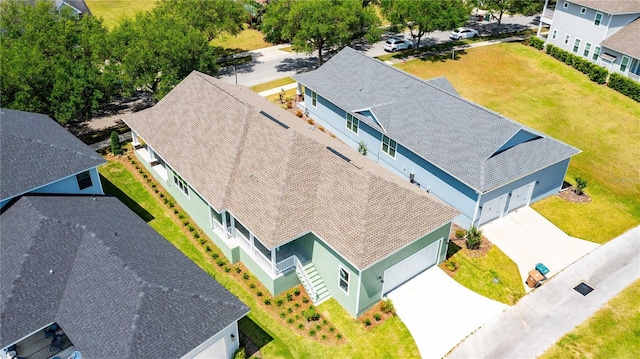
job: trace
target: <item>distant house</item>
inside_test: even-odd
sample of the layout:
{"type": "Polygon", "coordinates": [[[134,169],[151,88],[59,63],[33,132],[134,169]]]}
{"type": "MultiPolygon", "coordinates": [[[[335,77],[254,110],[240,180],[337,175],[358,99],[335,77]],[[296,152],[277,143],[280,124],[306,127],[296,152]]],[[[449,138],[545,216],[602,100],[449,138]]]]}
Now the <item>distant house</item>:
{"type": "Polygon", "coordinates": [[[46,115],[6,109],[2,108],[0,114],[0,209],[13,199],[28,193],[65,194],[103,194],[97,167],[106,162],[103,158],[46,115]]]}
{"type": "Polygon", "coordinates": [[[115,197],[93,196],[27,195],[8,206],[0,216],[0,273],[1,306],[0,311],[0,357],[5,358],[9,350],[14,350],[21,358],[68,358],[76,351],[86,358],[232,358],[239,342],[237,321],[250,311],[247,307],[125,206],[115,197]]]}
{"type": "Polygon", "coordinates": [[[293,76],[299,82],[298,91],[304,86],[304,109],[307,114],[353,148],[367,148],[367,156],[395,172],[408,183],[433,194],[462,213],[454,221],[462,226],[481,225],[556,193],[560,190],[570,159],[579,150],[460,97],[445,78],[424,81],[347,47],[336,55],[317,70],[293,76]]]}
{"type": "Polygon", "coordinates": [[[444,260],[451,221],[457,214],[455,210],[429,194],[419,189],[315,127],[241,86],[232,85],[194,71],[153,107],[128,116],[123,120],[131,128],[136,155],[233,263],[241,260],[274,296],[302,283],[316,305],[333,296],[352,316],[358,316],[376,303],[388,292],[422,271],[444,260]]]}
{"type": "Polygon", "coordinates": [[[593,0],[558,0],[554,12],[547,8],[547,0],[541,22],[540,29],[544,23],[550,27],[546,42],[585,58],[606,68],[611,72],[619,73],[640,82],[640,46],[638,42],[640,35],[640,0],[617,0],[613,1],[593,0]]]}
{"type": "Polygon", "coordinates": [[[78,15],[87,15],[91,16],[92,15],[90,10],[86,4],[84,0],[55,0],[56,9],[60,9],[64,7],[70,8],[73,11],[78,15]]]}

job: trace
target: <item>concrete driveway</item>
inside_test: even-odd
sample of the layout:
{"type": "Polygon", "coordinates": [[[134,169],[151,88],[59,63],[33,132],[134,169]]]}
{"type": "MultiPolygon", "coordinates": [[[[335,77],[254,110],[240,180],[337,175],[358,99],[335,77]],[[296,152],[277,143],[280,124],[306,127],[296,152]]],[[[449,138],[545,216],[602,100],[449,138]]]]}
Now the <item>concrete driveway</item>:
{"type": "Polygon", "coordinates": [[[534,210],[528,206],[519,209],[505,217],[491,222],[481,227],[483,233],[493,244],[497,246],[518,265],[523,285],[527,291],[532,290],[524,284],[530,270],[534,269],[537,263],[542,262],[550,271],[546,277],[553,276],[600,245],[599,244],[569,236],[534,210]]]}
{"type": "Polygon", "coordinates": [[[452,279],[438,267],[435,266],[420,274],[388,294],[394,304],[398,315],[409,329],[417,345],[423,359],[441,358],[468,335],[505,310],[508,306],[482,296],[462,286],[452,279]]]}

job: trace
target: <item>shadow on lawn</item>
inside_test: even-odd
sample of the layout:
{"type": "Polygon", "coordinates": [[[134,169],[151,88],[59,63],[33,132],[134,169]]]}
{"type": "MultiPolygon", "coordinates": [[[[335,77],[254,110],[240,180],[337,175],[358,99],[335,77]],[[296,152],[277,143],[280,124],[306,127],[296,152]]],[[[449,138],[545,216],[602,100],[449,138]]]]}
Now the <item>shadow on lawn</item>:
{"type": "Polygon", "coordinates": [[[105,194],[117,197],[121,202],[134,212],[146,222],[149,222],[155,218],[153,215],[152,215],[122,191],[106,178],[100,174],[100,177],[105,194]]]}
{"type": "Polygon", "coordinates": [[[448,259],[454,255],[459,251],[461,250],[461,247],[452,241],[449,241],[449,243],[447,249],[446,259],[448,259]]]}
{"type": "Polygon", "coordinates": [[[273,338],[251,319],[249,317],[245,316],[238,321],[239,332],[241,341],[240,345],[245,348],[245,353],[247,357],[251,356],[259,351],[260,349],[273,340],[273,338]]]}

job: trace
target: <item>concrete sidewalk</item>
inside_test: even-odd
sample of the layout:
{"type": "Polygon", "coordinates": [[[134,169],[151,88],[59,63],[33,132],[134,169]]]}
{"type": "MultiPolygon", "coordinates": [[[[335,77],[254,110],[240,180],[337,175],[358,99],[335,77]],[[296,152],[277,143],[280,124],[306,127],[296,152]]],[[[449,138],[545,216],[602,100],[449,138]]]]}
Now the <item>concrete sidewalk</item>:
{"type": "Polygon", "coordinates": [[[640,277],[640,226],[597,248],[555,276],[479,329],[456,347],[447,357],[452,358],[534,358],[539,356],[565,334],[590,317],[613,297],[640,277]],[[596,289],[585,297],[572,288],[583,281],[596,289]]]}
{"type": "Polygon", "coordinates": [[[292,83],[284,85],[277,88],[273,88],[268,90],[262,91],[258,93],[260,96],[265,97],[276,94],[280,93],[283,89],[285,91],[289,90],[294,89],[297,87],[297,82],[292,83]]]}

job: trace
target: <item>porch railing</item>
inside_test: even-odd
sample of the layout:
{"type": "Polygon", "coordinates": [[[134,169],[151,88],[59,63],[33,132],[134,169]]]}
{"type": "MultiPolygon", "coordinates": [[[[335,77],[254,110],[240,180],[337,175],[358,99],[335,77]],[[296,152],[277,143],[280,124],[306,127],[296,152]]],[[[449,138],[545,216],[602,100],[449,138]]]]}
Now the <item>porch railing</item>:
{"type": "Polygon", "coordinates": [[[281,261],[276,264],[276,275],[281,273],[288,269],[296,266],[297,257],[293,255],[281,261]]]}
{"type": "Polygon", "coordinates": [[[276,275],[286,270],[295,266],[299,278],[302,282],[309,295],[313,300],[317,299],[317,294],[315,289],[302,264],[296,255],[292,255],[276,264],[276,275]]]}

